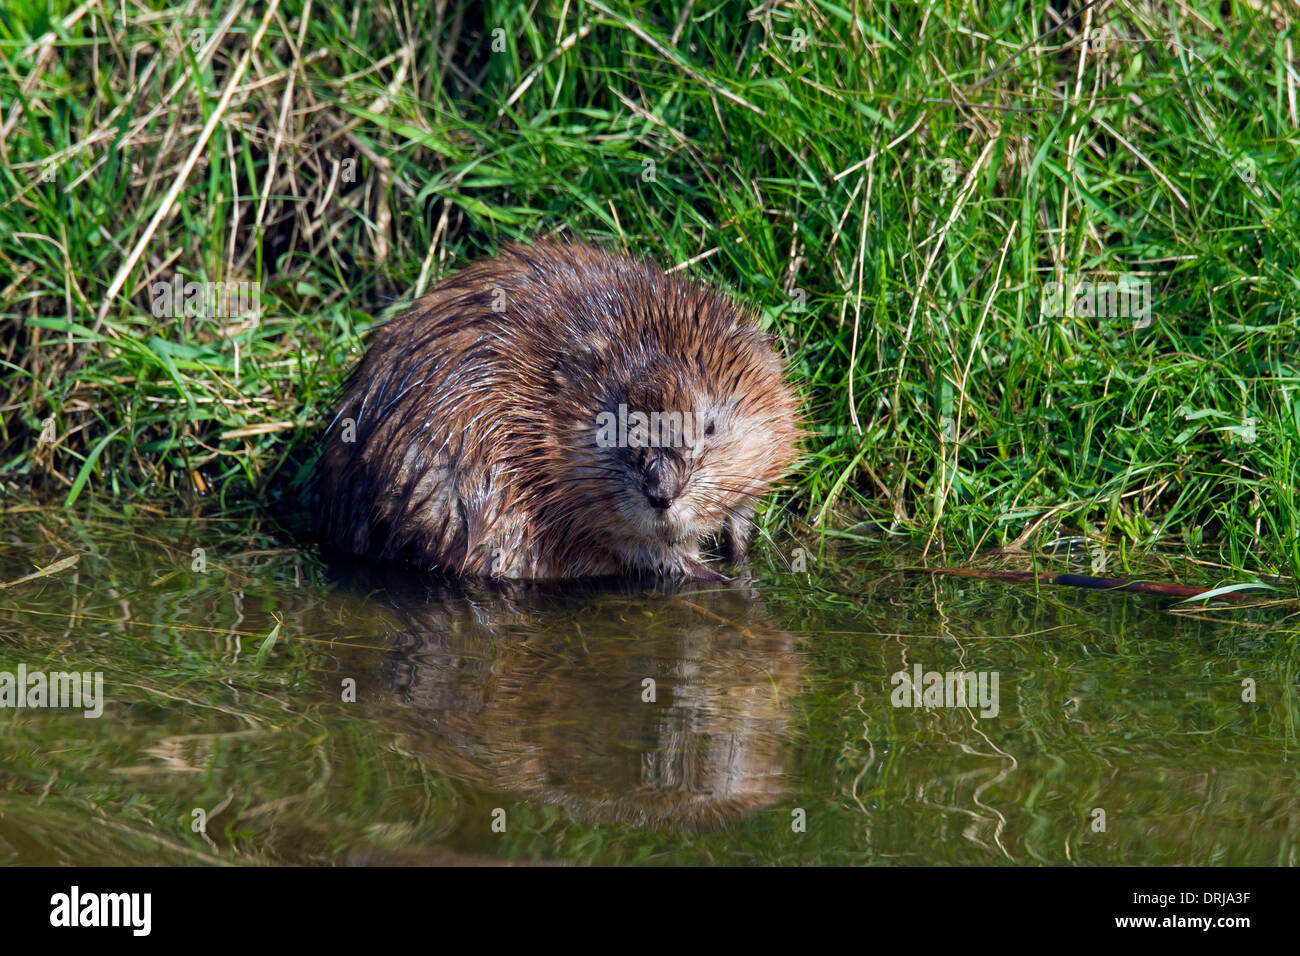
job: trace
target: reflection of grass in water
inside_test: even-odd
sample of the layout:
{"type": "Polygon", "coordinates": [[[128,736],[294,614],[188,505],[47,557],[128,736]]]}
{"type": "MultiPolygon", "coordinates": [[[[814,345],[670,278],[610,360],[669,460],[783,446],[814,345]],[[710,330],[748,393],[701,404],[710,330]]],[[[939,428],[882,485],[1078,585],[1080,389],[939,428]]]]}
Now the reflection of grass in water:
{"type": "MultiPolygon", "coordinates": [[[[5,518],[10,540],[30,542],[30,559],[0,556],[0,578],[11,581],[64,545],[84,551],[74,571],[0,594],[0,668],[103,670],[110,704],[99,722],[64,713],[17,711],[0,716],[0,860],[81,863],[337,862],[505,859],[619,863],[942,862],[1291,863],[1300,811],[1295,774],[1285,759],[1296,750],[1296,631],[1264,611],[1233,612],[1241,625],[1161,615],[1153,601],[1046,589],[1039,594],[994,583],[891,576],[832,553],[810,580],[773,576],[762,598],[785,626],[806,636],[807,669],[789,729],[798,754],[795,791],[751,817],[697,832],[582,822],[563,809],[478,790],[454,778],[397,725],[339,701],[340,651],[321,641],[344,634],[352,657],[377,654],[396,624],[389,611],[324,589],[316,565],[257,523],[141,523],[33,515],[5,518]],[[899,710],[888,706],[889,674],[918,661],[927,669],[999,670],[1003,716],[975,724],[964,711],[899,710]],[[228,800],[209,822],[208,840],[190,831],[191,811],[228,800]],[[192,540],[210,541],[208,574],[188,571],[192,540]],[[285,628],[261,668],[255,656],[278,616],[285,628]],[[1239,703],[1239,681],[1259,680],[1259,705],[1239,703]],[[808,833],[791,833],[792,807],[808,809],[808,833]],[[1107,834],[1087,829],[1094,807],[1108,810],[1107,834]],[[490,832],[491,809],[508,812],[507,833],[490,832]]],[[[606,606],[646,628],[644,612],[612,596],[606,606]]],[[[617,654],[619,644],[586,632],[598,655],[617,654]]]]}
{"type": "Polygon", "coordinates": [[[419,756],[402,753],[401,743],[326,695],[313,675],[323,663],[310,645],[282,645],[269,665],[260,670],[250,654],[237,665],[211,654],[210,637],[169,640],[170,667],[160,664],[158,654],[113,634],[82,638],[91,654],[77,661],[41,662],[49,668],[104,668],[109,704],[101,721],[52,713],[14,712],[0,744],[9,791],[3,831],[39,834],[54,826],[60,839],[32,839],[42,862],[329,862],[339,847],[362,842],[434,842],[441,834],[437,820],[446,816],[451,793],[419,756]],[[194,808],[215,810],[207,824],[207,838],[190,830],[194,808]],[[101,652],[111,666],[97,664],[101,652]]]}
{"type": "MultiPolygon", "coordinates": [[[[910,834],[931,832],[899,861],[1147,863],[1294,862],[1300,812],[1295,768],[1287,759],[1297,748],[1296,724],[1300,709],[1294,690],[1300,644],[1289,608],[1215,610],[1190,617],[1156,611],[1163,602],[1055,588],[1034,589],[992,582],[892,575],[886,560],[857,577],[857,607],[846,608],[845,590],[787,587],[770,595],[800,619],[838,675],[803,701],[810,718],[809,736],[838,767],[843,809],[868,807],[858,839],[907,846],[910,834]],[[925,670],[998,670],[1001,678],[1002,717],[976,723],[967,712],[880,707],[891,674],[920,661],[925,670]],[[1258,705],[1242,704],[1240,681],[1248,677],[1258,681],[1258,705]],[[1094,807],[1108,811],[1107,834],[1089,831],[1094,807]]],[[[1125,573],[1166,578],[1189,573],[1187,562],[1176,559],[1129,567],[1125,573]]]]}
{"type": "MultiPolygon", "coordinates": [[[[100,721],[60,712],[11,711],[0,743],[8,801],[3,822],[5,840],[48,862],[329,860],[336,841],[383,832],[387,809],[404,795],[426,794],[398,817],[402,826],[437,831],[417,822],[443,801],[420,762],[402,757],[371,726],[321,691],[316,674],[324,663],[319,644],[287,639],[278,643],[263,666],[257,664],[258,644],[272,628],[278,586],[291,577],[295,551],[241,562],[235,550],[220,545],[243,529],[181,523],[156,532],[57,519],[40,523],[61,540],[73,539],[86,550],[74,592],[70,575],[0,599],[10,632],[19,635],[0,656],[7,670],[23,660],[31,669],[104,671],[108,704],[100,721]],[[186,533],[210,542],[214,559],[207,575],[190,572],[186,533]],[[208,822],[207,840],[190,830],[193,808],[211,808],[228,804],[208,822]],[[15,833],[47,836],[15,843],[15,833]]],[[[235,538],[237,548],[248,552],[275,541],[235,538]]]]}

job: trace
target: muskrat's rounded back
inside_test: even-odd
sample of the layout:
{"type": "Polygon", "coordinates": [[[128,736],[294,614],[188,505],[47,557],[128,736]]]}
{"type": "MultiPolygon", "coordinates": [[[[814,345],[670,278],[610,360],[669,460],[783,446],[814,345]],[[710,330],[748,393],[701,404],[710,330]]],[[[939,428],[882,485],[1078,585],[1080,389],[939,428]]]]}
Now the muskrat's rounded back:
{"type": "Polygon", "coordinates": [[[363,557],[403,561],[452,574],[512,578],[554,578],[639,572],[711,575],[698,556],[703,539],[720,534],[733,560],[743,560],[755,504],[794,464],[798,434],[797,401],[771,343],[750,314],[728,298],[641,262],[580,244],[546,242],[508,249],[447,279],[379,331],[347,384],[330,427],[318,473],[317,527],[326,546],[363,557]]]}

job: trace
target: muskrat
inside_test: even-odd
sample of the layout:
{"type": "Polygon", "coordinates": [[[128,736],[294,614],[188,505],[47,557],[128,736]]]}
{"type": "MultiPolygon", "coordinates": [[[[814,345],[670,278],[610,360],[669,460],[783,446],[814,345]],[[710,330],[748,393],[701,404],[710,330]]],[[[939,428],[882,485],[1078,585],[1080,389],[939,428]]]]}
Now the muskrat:
{"type": "Polygon", "coordinates": [[[744,563],[756,504],[794,465],[801,430],[797,398],[771,340],[749,312],[728,297],[639,261],[576,242],[547,241],[512,247],[447,279],[383,327],[346,383],[318,467],[317,529],[326,547],[367,558],[398,561],[456,576],[522,579],[644,574],[722,578],[699,559],[702,543],[717,536],[730,562],[744,563]]]}

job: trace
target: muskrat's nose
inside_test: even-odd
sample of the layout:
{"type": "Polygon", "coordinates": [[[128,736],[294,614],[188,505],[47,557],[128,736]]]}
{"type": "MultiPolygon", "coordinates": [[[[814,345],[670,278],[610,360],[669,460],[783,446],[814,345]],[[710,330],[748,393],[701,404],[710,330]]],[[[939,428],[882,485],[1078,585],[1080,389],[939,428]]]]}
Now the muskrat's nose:
{"type": "Polygon", "coordinates": [[[658,510],[667,509],[676,497],[680,495],[683,483],[680,470],[669,454],[660,452],[649,457],[644,466],[642,485],[642,489],[652,507],[658,510]]]}
{"type": "Polygon", "coordinates": [[[659,510],[667,509],[680,492],[676,482],[664,480],[657,477],[647,477],[642,484],[642,489],[652,507],[659,510]]]}

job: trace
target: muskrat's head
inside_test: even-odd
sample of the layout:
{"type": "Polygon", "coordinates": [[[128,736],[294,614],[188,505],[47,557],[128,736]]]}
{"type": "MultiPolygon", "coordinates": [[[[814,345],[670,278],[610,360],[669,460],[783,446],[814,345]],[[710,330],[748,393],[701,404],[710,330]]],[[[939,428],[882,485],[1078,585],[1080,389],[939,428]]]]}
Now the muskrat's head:
{"type": "Polygon", "coordinates": [[[770,475],[775,423],[759,409],[748,407],[743,393],[723,394],[718,382],[708,382],[661,368],[610,397],[599,419],[595,445],[619,490],[613,505],[632,545],[644,544],[651,549],[697,543],[702,535],[721,530],[728,516],[749,517],[757,500],[777,476],[770,475]]]}
{"type": "Polygon", "coordinates": [[[561,446],[549,448],[553,478],[568,528],[612,553],[623,568],[668,572],[697,570],[700,542],[714,534],[747,535],[756,504],[793,466],[799,432],[797,401],[770,341],[733,303],[692,286],[670,287],[661,306],[663,314],[641,324],[628,341],[589,341],[566,357],[554,378],[555,398],[567,411],[561,446]]]}

